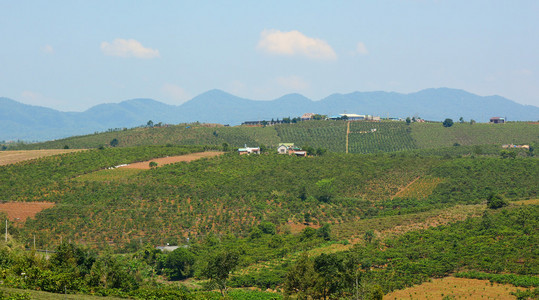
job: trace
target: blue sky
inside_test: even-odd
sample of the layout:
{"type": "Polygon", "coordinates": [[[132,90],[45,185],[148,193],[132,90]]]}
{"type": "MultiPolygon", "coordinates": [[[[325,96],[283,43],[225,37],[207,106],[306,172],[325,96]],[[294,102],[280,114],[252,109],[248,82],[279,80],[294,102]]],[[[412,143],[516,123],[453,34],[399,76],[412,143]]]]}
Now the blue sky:
{"type": "Polygon", "coordinates": [[[205,91],[216,88],[243,97],[260,100],[274,99],[288,93],[300,93],[316,101],[334,93],[383,90],[407,93],[435,87],[446,87],[462,89],[481,95],[500,95],[523,104],[539,105],[539,1],[456,0],[326,1],[50,1],[0,0],[0,95],[28,104],[46,106],[65,111],[81,111],[100,103],[121,101],[134,98],[152,98],[166,103],[178,105],[205,91]]]}

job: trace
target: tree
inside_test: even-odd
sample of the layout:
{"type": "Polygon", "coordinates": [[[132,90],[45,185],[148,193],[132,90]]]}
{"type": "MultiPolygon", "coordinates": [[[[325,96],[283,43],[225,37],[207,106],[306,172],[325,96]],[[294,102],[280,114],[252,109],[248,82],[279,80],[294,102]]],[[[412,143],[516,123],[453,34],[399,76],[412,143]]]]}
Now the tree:
{"type": "Polygon", "coordinates": [[[364,235],[364,239],[367,243],[371,243],[372,241],[375,237],[374,231],[373,230],[370,230],[366,231],[364,235]]]}
{"type": "Polygon", "coordinates": [[[153,161],[152,160],[149,164],[149,167],[152,168],[156,168],[158,165],[158,163],[153,161]]]}
{"type": "Polygon", "coordinates": [[[229,150],[229,144],[225,142],[222,144],[222,148],[224,152],[225,150],[225,152],[229,150]]]}
{"type": "Polygon", "coordinates": [[[443,122],[443,126],[447,128],[447,127],[451,127],[453,124],[453,120],[449,118],[446,118],[443,122]]]}
{"type": "Polygon", "coordinates": [[[461,117],[460,116],[459,121],[461,124],[465,123],[464,119],[465,118],[461,117]]]}
{"type": "Polygon", "coordinates": [[[491,193],[487,198],[487,207],[490,209],[498,209],[508,205],[508,202],[499,194],[491,193]]]}
{"type": "Polygon", "coordinates": [[[286,275],[284,285],[284,292],[288,295],[293,294],[297,294],[298,299],[306,299],[310,296],[312,296],[317,277],[316,273],[314,269],[314,263],[308,256],[304,251],[292,267],[291,267],[286,275]]]}
{"type": "Polygon", "coordinates": [[[317,230],[317,235],[327,241],[331,240],[331,229],[329,224],[324,224],[322,227],[317,230]]]}
{"type": "Polygon", "coordinates": [[[336,178],[326,178],[328,179],[323,179],[316,182],[316,186],[318,187],[318,200],[326,203],[331,201],[334,196],[335,192],[334,191],[335,189],[333,183],[335,179],[336,178]]]}
{"type": "Polygon", "coordinates": [[[314,269],[318,276],[316,282],[316,289],[321,297],[324,299],[326,299],[332,295],[338,293],[342,288],[344,283],[341,277],[343,269],[342,259],[341,259],[335,254],[325,254],[323,253],[314,259],[314,269]]]}
{"type": "Polygon", "coordinates": [[[194,272],[195,259],[195,255],[190,251],[184,248],[178,248],[167,255],[164,266],[166,272],[172,280],[180,280],[188,278],[193,276],[194,272]]]}
{"type": "Polygon", "coordinates": [[[154,124],[152,120],[149,120],[147,123],[147,127],[153,127],[154,124]]]}
{"type": "Polygon", "coordinates": [[[114,138],[114,139],[110,141],[110,145],[111,147],[115,147],[118,146],[119,142],[117,138],[114,138]]]}
{"type": "Polygon", "coordinates": [[[469,123],[471,124],[469,125],[473,125],[477,122],[475,120],[471,119],[469,123]]]}
{"type": "Polygon", "coordinates": [[[406,120],[406,124],[409,125],[410,125],[411,121],[410,117],[407,117],[406,120]]]}
{"type": "Polygon", "coordinates": [[[213,283],[217,285],[220,290],[221,294],[224,296],[227,290],[227,282],[229,275],[238,264],[239,260],[239,255],[236,251],[228,250],[223,250],[216,253],[208,258],[208,262],[206,266],[203,270],[203,275],[209,279],[213,283]]]}

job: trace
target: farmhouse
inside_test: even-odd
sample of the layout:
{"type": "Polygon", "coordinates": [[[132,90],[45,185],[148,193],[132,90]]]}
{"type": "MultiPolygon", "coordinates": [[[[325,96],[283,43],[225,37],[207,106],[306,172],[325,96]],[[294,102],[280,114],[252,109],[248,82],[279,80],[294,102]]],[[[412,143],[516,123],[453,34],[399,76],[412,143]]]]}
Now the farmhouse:
{"type": "Polygon", "coordinates": [[[239,147],[238,152],[240,155],[247,154],[260,154],[260,147],[249,147],[245,146],[244,148],[240,148],[239,147]]]}
{"type": "Polygon", "coordinates": [[[294,147],[294,143],[280,143],[277,149],[278,153],[281,154],[287,154],[289,148],[293,148],[294,147]]]}
{"type": "Polygon", "coordinates": [[[300,156],[307,156],[307,152],[296,146],[295,147],[293,143],[281,143],[277,149],[279,155],[280,154],[284,154],[300,156]]]}
{"type": "Polygon", "coordinates": [[[490,118],[490,123],[497,124],[501,123],[505,123],[505,118],[503,117],[494,117],[490,118]]]}
{"type": "Polygon", "coordinates": [[[304,121],[311,120],[315,114],[313,113],[306,113],[301,116],[301,120],[304,121]]]}
{"type": "Polygon", "coordinates": [[[353,114],[343,113],[345,114],[341,114],[334,116],[330,117],[330,119],[337,120],[345,119],[351,121],[361,121],[366,120],[375,121],[379,121],[382,119],[378,116],[366,115],[353,114]]]}

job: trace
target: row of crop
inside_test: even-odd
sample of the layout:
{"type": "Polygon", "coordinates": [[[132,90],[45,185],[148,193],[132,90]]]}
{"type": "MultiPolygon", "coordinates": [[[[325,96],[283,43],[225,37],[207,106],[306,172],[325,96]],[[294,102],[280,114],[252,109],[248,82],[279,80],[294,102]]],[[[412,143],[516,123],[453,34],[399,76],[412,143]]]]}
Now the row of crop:
{"type": "Polygon", "coordinates": [[[311,121],[294,124],[286,124],[276,125],[275,129],[282,143],[293,143],[299,146],[303,146],[320,147],[335,152],[345,152],[346,132],[346,123],[343,121],[311,121]]]}
{"type": "Polygon", "coordinates": [[[162,146],[149,146],[145,147],[119,148],[106,148],[52,156],[5,166],[0,166],[0,193],[4,200],[37,200],[45,195],[66,189],[65,180],[83,174],[106,168],[128,163],[172,155],[178,155],[204,151],[205,147],[195,146],[168,147],[162,146]]]}
{"type": "Polygon", "coordinates": [[[114,139],[118,141],[117,146],[123,147],[153,145],[163,145],[167,144],[178,145],[221,145],[226,142],[231,146],[239,147],[245,144],[253,146],[265,145],[272,146],[277,146],[279,142],[276,132],[272,127],[241,127],[203,126],[199,124],[180,124],[180,125],[157,127],[143,127],[83,136],[73,137],[52,141],[17,146],[17,149],[58,149],[66,147],[71,148],[97,148],[101,146],[108,146],[114,139]]]}
{"type": "Polygon", "coordinates": [[[486,124],[475,124],[471,125],[467,123],[462,124],[456,123],[451,127],[447,128],[438,123],[414,123],[410,125],[412,129],[412,136],[419,148],[431,148],[448,147],[457,144],[463,145],[512,144],[527,144],[539,142],[539,137],[537,133],[539,129],[539,125],[527,123],[486,124]]]}

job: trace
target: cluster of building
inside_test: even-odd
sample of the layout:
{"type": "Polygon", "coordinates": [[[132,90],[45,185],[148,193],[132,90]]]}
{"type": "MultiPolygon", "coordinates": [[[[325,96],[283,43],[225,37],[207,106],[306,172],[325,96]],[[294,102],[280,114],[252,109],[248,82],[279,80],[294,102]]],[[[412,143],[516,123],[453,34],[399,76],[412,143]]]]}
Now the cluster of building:
{"type": "Polygon", "coordinates": [[[365,115],[353,114],[343,113],[345,114],[340,114],[333,116],[329,117],[329,119],[334,120],[339,120],[358,121],[381,121],[381,117],[377,116],[369,115],[365,115]]]}
{"type": "MultiPolygon", "coordinates": [[[[281,143],[277,148],[277,152],[280,154],[285,154],[305,157],[306,155],[307,157],[307,151],[303,150],[299,147],[296,146],[292,143],[281,143]]],[[[260,154],[260,147],[247,147],[245,144],[245,147],[241,148],[238,149],[238,153],[241,155],[260,154]]]]}

